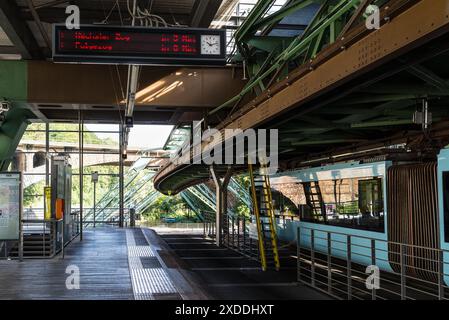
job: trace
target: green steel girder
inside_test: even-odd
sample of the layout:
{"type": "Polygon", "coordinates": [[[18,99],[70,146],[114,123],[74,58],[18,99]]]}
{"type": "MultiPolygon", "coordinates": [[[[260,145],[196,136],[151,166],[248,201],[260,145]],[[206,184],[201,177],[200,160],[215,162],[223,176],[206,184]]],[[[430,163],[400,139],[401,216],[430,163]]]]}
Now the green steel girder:
{"type": "Polygon", "coordinates": [[[7,112],[5,120],[0,125],[0,171],[6,171],[21,139],[29,123],[28,120],[33,115],[27,105],[19,103],[13,103],[11,110],[7,112]]]}
{"type": "Polygon", "coordinates": [[[28,93],[27,79],[28,75],[28,71],[27,62],[23,61],[0,61],[0,100],[10,101],[12,106],[10,111],[6,115],[5,121],[0,124],[0,171],[4,171],[8,168],[10,161],[13,156],[18,144],[28,125],[27,119],[33,116],[33,114],[26,104],[28,93]]]}
{"type": "MultiPolygon", "coordinates": [[[[240,94],[236,96],[210,112],[211,115],[224,108],[234,104],[239,104],[245,96],[258,88],[265,88],[272,84],[274,80],[279,80],[281,76],[288,74],[288,67],[289,63],[294,61],[298,65],[302,64],[315,56],[326,45],[332,44],[343,30],[347,23],[361,5],[366,5],[360,0],[342,0],[336,1],[328,0],[324,0],[320,9],[303,34],[295,38],[292,38],[290,44],[281,53],[274,57],[269,55],[263,63],[253,57],[258,53],[257,48],[262,46],[264,53],[271,47],[271,53],[276,51],[273,42],[264,44],[263,42],[266,37],[260,36],[256,43],[253,34],[249,34],[250,30],[254,30],[254,25],[258,25],[267,18],[263,16],[271,5],[273,1],[260,0],[256,5],[245,22],[238,30],[235,35],[236,43],[244,59],[247,61],[248,69],[258,71],[250,74],[251,78],[240,94]],[[256,63],[262,67],[257,68],[253,68],[250,63],[256,63]],[[259,45],[251,50],[251,43],[259,45]]],[[[289,14],[304,7],[298,4],[306,4],[307,1],[301,0],[290,5],[296,7],[287,9],[289,14]]],[[[286,12],[281,11],[281,15],[286,12]]],[[[376,4],[376,0],[372,1],[376,4]]],[[[283,10],[287,10],[286,6],[283,10]]]]}
{"type": "Polygon", "coordinates": [[[444,79],[440,77],[436,74],[430,70],[420,65],[414,65],[416,66],[411,66],[408,70],[408,72],[420,79],[424,80],[424,81],[430,85],[431,85],[444,92],[449,92],[449,83],[444,79]]]}
{"type": "Polygon", "coordinates": [[[332,144],[341,144],[354,143],[368,141],[370,140],[365,139],[330,139],[328,140],[322,139],[318,140],[309,140],[292,142],[291,145],[296,147],[301,146],[311,146],[315,145],[332,144]]]}
{"type": "MultiPolygon", "coordinates": [[[[269,53],[276,50],[281,51],[281,50],[292,42],[292,38],[284,37],[273,37],[269,36],[263,37],[253,36],[247,40],[247,44],[254,48],[264,51],[269,53]]],[[[279,51],[278,54],[280,53],[279,51]]]]}
{"type": "MultiPolygon", "coordinates": [[[[385,110],[394,108],[396,110],[406,108],[415,105],[416,101],[412,99],[405,99],[403,100],[394,100],[386,102],[374,107],[370,108],[370,111],[378,111],[379,114],[385,110]]],[[[360,113],[356,114],[350,115],[342,119],[335,121],[335,123],[356,123],[372,118],[372,113],[360,113]]],[[[412,116],[410,113],[410,117],[412,116]]]]}
{"type": "Polygon", "coordinates": [[[260,19],[275,2],[275,0],[262,0],[258,1],[245,20],[236,32],[235,35],[236,42],[238,43],[242,42],[252,28],[254,24],[258,22],[260,19]]]}
{"type": "MultiPolygon", "coordinates": [[[[407,125],[414,124],[410,116],[410,119],[396,119],[396,120],[389,118],[381,120],[374,121],[370,121],[358,123],[355,123],[351,124],[352,129],[353,128],[366,128],[379,127],[394,126],[407,125]]],[[[437,120],[434,117],[433,121],[437,120]]]]}

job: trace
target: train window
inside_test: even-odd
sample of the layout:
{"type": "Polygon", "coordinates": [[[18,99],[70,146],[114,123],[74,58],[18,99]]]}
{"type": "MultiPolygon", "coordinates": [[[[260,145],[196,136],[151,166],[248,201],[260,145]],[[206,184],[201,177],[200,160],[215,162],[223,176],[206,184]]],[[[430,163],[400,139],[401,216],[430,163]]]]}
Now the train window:
{"type": "Polygon", "coordinates": [[[381,182],[383,182],[378,178],[368,180],[359,180],[359,209],[362,214],[369,214],[373,215],[383,211],[382,186],[381,182]]]}
{"type": "Polygon", "coordinates": [[[314,182],[315,181],[302,183],[303,202],[299,204],[300,214],[302,220],[311,222],[380,232],[384,232],[384,202],[382,188],[382,178],[374,177],[376,178],[356,179],[344,179],[314,182]]]}
{"type": "MultiPolygon", "coordinates": [[[[272,189],[272,198],[274,210],[276,215],[283,215],[292,216],[290,215],[297,216],[298,214],[298,208],[296,204],[287,196],[281,192],[273,188],[272,189]]],[[[262,194],[261,189],[257,188],[256,193],[259,200],[260,198],[261,204],[264,200],[262,194]]]]}
{"type": "Polygon", "coordinates": [[[449,242],[449,172],[443,172],[443,192],[444,212],[444,224],[445,242],[449,242]]]}

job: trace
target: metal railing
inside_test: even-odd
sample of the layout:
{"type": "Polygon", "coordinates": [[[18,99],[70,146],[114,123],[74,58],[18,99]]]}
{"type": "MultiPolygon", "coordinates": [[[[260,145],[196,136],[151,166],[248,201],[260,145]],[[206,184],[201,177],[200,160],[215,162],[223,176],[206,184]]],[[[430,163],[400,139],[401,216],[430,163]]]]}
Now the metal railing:
{"type": "Polygon", "coordinates": [[[275,217],[277,219],[280,221],[284,222],[289,220],[292,221],[300,221],[300,217],[297,215],[290,215],[280,214],[276,214],[275,217]]]}
{"type": "MultiPolygon", "coordinates": [[[[251,219],[243,216],[225,215],[223,219],[223,228],[222,245],[247,257],[255,259],[259,259],[259,252],[258,248],[257,235],[251,235],[250,232],[251,219]]],[[[216,213],[211,211],[203,211],[202,214],[204,218],[203,225],[203,237],[208,238],[215,239],[216,235],[216,213]]]]}
{"type": "MultiPolygon", "coordinates": [[[[83,210],[83,226],[90,226],[95,224],[104,225],[102,224],[111,225],[119,225],[119,213],[120,209],[117,207],[109,207],[103,208],[94,214],[89,214],[93,211],[93,207],[84,207],[83,210]]],[[[39,221],[44,222],[44,208],[32,208],[28,209],[25,209],[24,212],[23,220],[35,220],[39,221]]],[[[72,208],[71,215],[72,216],[71,223],[73,226],[73,228],[77,228],[79,234],[79,226],[80,208],[72,208]]],[[[125,216],[125,223],[129,224],[129,216],[130,208],[124,208],[125,216]]]]}
{"type": "Polygon", "coordinates": [[[344,233],[325,231],[300,225],[297,229],[297,274],[298,282],[304,283],[339,299],[356,299],[363,300],[367,299],[398,300],[447,300],[449,296],[449,288],[446,284],[449,280],[448,267],[449,261],[443,261],[449,257],[449,252],[445,250],[411,245],[344,233]]]}
{"type": "Polygon", "coordinates": [[[216,225],[215,214],[217,213],[210,211],[202,211],[203,221],[203,236],[206,237],[211,238],[215,238],[216,236],[216,225]]]}
{"type": "MultiPolygon", "coordinates": [[[[22,219],[22,225],[23,235],[21,241],[19,241],[18,246],[23,248],[17,248],[17,255],[22,250],[23,254],[23,258],[53,258],[56,254],[62,250],[62,246],[63,240],[62,236],[63,220],[49,219],[51,220],[37,219],[22,219]]],[[[12,254],[16,253],[14,250],[12,254]]]]}
{"type": "Polygon", "coordinates": [[[183,234],[202,235],[204,228],[203,222],[175,222],[169,223],[161,221],[153,221],[151,222],[143,222],[139,223],[139,227],[147,227],[152,229],[160,234],[167,234],[174,233],[179,234],[183,234]]]}
{"type": "Polygon", "coordinates": [[[21,235],[19,240],[11,241],[6,241],[0,242],[0,259],[31,258],[53,258],[64,249],[63,243],[66,245],[79,235],[80,231],[79,216],[79,212],[76,211],[71,213],[70,223],[67,223],[64,228],[63,219],[43,219],[43,209],[34,209],[25,211],[21,224],[21,235]]]}
{"type": "MultiPolygon", "coordinates": [[[[101,212],[97,214],[90,214],[86,215],[83,219],[83,227],[95,227],[98,225],[108,225],[110,226],[119,225],[120,217],[120,209],[113,207],[108,207],[106,208],[102,208],[101,212]]],[[[124,208],[124,227],[128,226],[130,221],[130,208],[124,208]]],[[[86,212],[92,212],[88,210],[93,210],[93,208],[84,208],[83,211],[86,212]]]]}

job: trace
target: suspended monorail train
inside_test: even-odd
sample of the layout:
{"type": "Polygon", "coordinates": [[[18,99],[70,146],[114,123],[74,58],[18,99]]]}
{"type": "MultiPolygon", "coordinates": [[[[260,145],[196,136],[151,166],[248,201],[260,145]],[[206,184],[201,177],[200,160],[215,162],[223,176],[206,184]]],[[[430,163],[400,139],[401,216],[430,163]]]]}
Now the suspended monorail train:
{"type": "MultiPolygon", "coordinates": [[[[387,161],[369,162],[357,161],[300,170],[279,173],[271,178],[271,185],[274,191],[273,197],[277,213],[281,215],[277,220],[277,235],[280,240],[291,242],[296,241],[298,232],[301,246],[310,249],[313,242],[314,250],[343,259],[348,259],[348,234],[350,237],[353,253],[350,257],[353,262],[363,265],[373,265],[372,256],[376,251],[375,263],[380,269],[390,272],[399,272],[400,244],[406,245],[407,273],[431,281],[438,281],[438,274],[449,274],[449,250],[449,228],[449,149],[444,149],[439,152],[437,160],[432,162],[405,162],[387,161]],[[287,210],[290,218],[282,218],[287,210]],[[333,239],[329,243],[329,233],[333,239]]],[[[449,276],[444,276],[445,283],[449,285],[449,276]]]]}

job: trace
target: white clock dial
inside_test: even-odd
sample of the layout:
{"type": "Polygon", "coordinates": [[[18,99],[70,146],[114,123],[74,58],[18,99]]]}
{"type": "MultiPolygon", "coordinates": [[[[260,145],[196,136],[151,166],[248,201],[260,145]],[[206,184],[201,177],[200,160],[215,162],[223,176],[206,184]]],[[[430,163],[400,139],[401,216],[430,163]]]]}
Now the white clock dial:
{"type": "Polygon", "coordinates": [[[201,38],[201,54],[206,55],[220,55],[221,51],[221,40],[219,35],[202,35],[201,38]]]}

